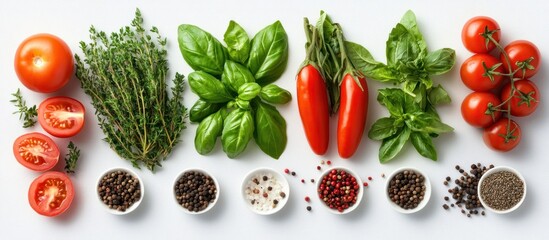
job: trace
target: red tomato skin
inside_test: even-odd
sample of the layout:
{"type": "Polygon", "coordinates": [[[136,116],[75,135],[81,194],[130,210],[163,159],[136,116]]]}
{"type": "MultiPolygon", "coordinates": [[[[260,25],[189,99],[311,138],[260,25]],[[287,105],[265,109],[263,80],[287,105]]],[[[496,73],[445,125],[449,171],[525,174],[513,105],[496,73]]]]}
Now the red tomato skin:
{"type": "Polygon", "coordinates": [[[499,119],[501,116],[501,112],[499,111],[494,112],[494,120],[491,115],[486,115],[485,113],[488,108],[488,104],[492,103],[493,106],[497,106],[501,103],[500,99],[495,95],[491,93],[483,92],[473,92],[464,98],[461,106],[461,110],[462,116],[467,123],[474,127],[480,128],[484,128],[489,126],[499,119]]]}
{"type": "Polygon", "coordinates": [[[467,50],[473,53],[487,53],[493,50],[496,46],[491,42],[489,43],[487,49],[485,42],[485,38],[481,35],[484,31],[486,26],[490,31],[494,30],[498,30],[491,36],[499,43],[501,35],[499,24],[493,19],[489,17],[483,16],[478,16],[472,18],[465,23],[462,32],[462,42],[467,50]]]}
{"type": "MultiPolygon", "coordinates": [[[[510,43],[504,48],[505,52],[509,55],[512,71],[515,71],[518,67],[514,64],[518,61],[525,61],[531,57],[535,58],[529,63],[535,68],[533,69],[526,69],[524,76],[520,69],[514,76],[522,79],[531,77],[535,75],[539,70],[541,62],[541,55],[539,50],[536,45],[529,41],[525,40],[517,40],[510,43]]],[[[509,68],[505,60],[504,54],[500,54],[500,58],[503,63],[504,68],[509,72],[509,68]]]]}
{"type": "Polygon", "coordinates": [[[343,79],[340,88],[341,92],[337,133],[338,152],[340,157],[344,158],[348,158],[352,157],[358,148],[364,132],[368,108],[368,87],[365,78],[358,77],[361,86],[358,85],[352,75],[346,74],[343,79]]]}
{"type": "Polygon", "coordinates": [[[314,153],[318,155],[324,155],[327,151],[329,143],[329,108],[328,95],[326,85],[319,71],[314,66],[309,64],[302,68],[297,75],[297,89],[298,107],[304,130],[309,144],[314,153]]]}
{"type": "Polygon", "coordinates": [[[47,171],[53,168],[58,162],[60,154],[58,147],[53,140],[49,137],[43,134],[36,132],[32,132],[20,136],[14,141],[13,148],[13,152],[14,156],[19,163],[25,167],[31,170],[36,171],[47,171]],[[43,153],[49,157],[42,160],[45,162],[39,164],[33,164],[24,159],[21,155],[20,150],[21,144],[28,140],[32,140],[32,142],[37,143],[38,141],[46,144],[50,149],[46,149],[47,153],[43,153]]]}
{"type": "Polygon", "coordinates": [[[38,112],[38,121],[44,130],[53,136],[61,138],[66,138],[74,136],[80,132],[84,125],[85,121],[85,107],[78,100],[68,97],[60,96],[55,97],[51,97],[45,100],[39,105],[38,112]],[[48,122],[48,106],[58,104],[70,104],[71,113],[75,113],[75,117],[70,118],[73,122],[73,126],[69,128],[64,129],[60,126],[56,126],[48,122]]]}
{"type": "MultiPolygon", "coordinates": [[[[516,90],[526,94],[532,93],[531,96],[534,100],[530,102],[530,106],[527,105],[527,103],[521,103],[521,99],[519,93],[516,91],[510,101],[511,106],[511,110],[510,112],[512,116],[522,117],[530,115],[537,109],[538,104],[540,100],[540,93],[538,88],[532,81],[525,79],[514,82],[516,90]]],[[[502,89],[501,96],[501,100],[504,101],[510,97],[511,93],[511,83],[507,83],[502,89]]],[[[503,107],[504,109],[508,109],[508,104],[504,104],[503,107]]]]}
{"type": "MultiPolygon", "coordinates": [[[[488,77],[482,75],[486,72],[483,66],[483,62],[489,69],[496,64],[500,63],[499,59],[492,56],[488,54],[475,54],[463,62],[460,69],[460,75],[463,83],[470,89],[474,91],[483,92],[489,91],[494,89],[498,87],[501,83],[503,78],[501,75],[493,75],[493,81],[488,77]]],[[[498,72],[502,73],[503,68],[501,66],[496,69],[497,73],[498,72]]]]}
{"type": "Polygon", "coordinates": [[[44,173],[35,179],[31,184],[29,188],[28,195],[28,200],[31,207],[34,210],[39,214],[48,217],[54,217],[65,212],[70,206],[73,200],[75,193],[72,181],[70,179],[65,173],[54,171],[50,171],[44,173]],[[62,201],[59,207],[54,209],[48,208],[48,206],[44,206],[44,202],[37,202],[36,198],[38,193],[37,187],[48,179],[60,179],[64,181],[65,185],[66,193],[66,197],[62,201]]]}
{"type": "Polygon", "coordinates": [[[521,130],[519,125],[515,121],[511,120],[510,122],[511,124],[510,131],[514,130],[512,135],[515,136],[515,139],[510,139],[506,144],[503,136],[507,135],[506,134],[508,122],[509,120],[506,118],[501,118],[500,120],[488,127],[484,129],[483,134],[483,139],[486,145],[490,148],[494,150],[503,152],[507,152],[513,149],[520,143],[521,137],[521,130]]]}
{"type": "Polygon", "coordinates": [[[57,91],[67,84],[74,72],[74,61],[71,50],[65,42],[57,36],[44,33],[31,36],[24,40],[19,46],[16,52],[14,61],[15,71],[19,79],[28,89],[42,93],[49,93],[57,91]],[[37,58],[41,59],[40,64],[34,63],[37,58]]]}

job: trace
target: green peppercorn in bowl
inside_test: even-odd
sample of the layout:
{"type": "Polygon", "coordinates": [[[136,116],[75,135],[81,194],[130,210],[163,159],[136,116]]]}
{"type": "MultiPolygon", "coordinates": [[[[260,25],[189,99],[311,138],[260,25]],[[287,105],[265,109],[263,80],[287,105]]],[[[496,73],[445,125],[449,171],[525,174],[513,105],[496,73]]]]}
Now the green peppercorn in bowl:
{"type": "Polygon", "coordinates": [[[201,214],[207,212],[214,207],[218,200],[219,199],[220,189],[217,179],[212,175],[203,169],[194,168],[192,169],[187,169],[183,171],[174,179],[173,190],[174,197],[176,204],[188,214],[201,214]]]}
{"type": "Polygon", "coordinates": [[[391,207],[400,213],[409,214],[417,212],[424,208],[429,201],[431,194],[431,186],[430,181],[427,175],[418,169],[411,167],[403,167],[396,170],[389,175],[386,182],[385,190],[387,199],[391,207]]]}
{"type": "Polygon", "coordinates": [[[114,168],[105,171],[97,180],[97,190],[98,198],[102,205],[109,212],[116,215],[125,215],[135,210],[139,206],[143,199],[144,193],[144,185],[140,177],[134,171],[124,168],[114,168]]]}
{"type": "Polygon", "coordinates": [[[487,209],[498,214],[504,214],[509,213],[519,208],[525,199],[527,187],[526,188],[526,183],[522,175],[516,170],[510,167],[504,166],[497,166],[484,173],[479,182],[477,190],[480,202],[487,209]]]}
{"type": "Polygon", "coordinates": [[[321,201],[322,205],[332,213],[337,214],[345,214],[351,212],[357,208],[360,203],[363,196],[363,191],[364,191],[362,182],[358,174],[348,168],[342,167],[333,167],[324,171],[316,182],[317,195],[321,201]]]}

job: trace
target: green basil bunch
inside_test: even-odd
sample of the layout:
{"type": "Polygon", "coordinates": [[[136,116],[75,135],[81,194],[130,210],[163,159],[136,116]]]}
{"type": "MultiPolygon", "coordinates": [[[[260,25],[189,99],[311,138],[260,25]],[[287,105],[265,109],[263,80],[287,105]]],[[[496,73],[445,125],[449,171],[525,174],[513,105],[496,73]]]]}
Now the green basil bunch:
{"type": "Polygon", "coordinates": [[[242,27],[232,20],[223,36],[226,47],[209,33],[193,25],[183,24],[178,27],[178,38],[180,50],[185,60],[195,71],[188,75],[188,79],[191,90],[200,97],[190,110],[190,120],[199,124],[195,138],[195,147],[198,153],[204,155],[212,152],[219,136],[224,150],[229,158],[235,158],[244,151],[248,143],[253,138],[262,151],[276,159],[280,157],[287,145],[286,122],[278,111],[272,104],[285,104],[291,100],[291,93],[272,83],[281,76],[286,67],[288,59],[288,38],[282,24],[278,21],[261,30],[251,39],[242,27]]]}

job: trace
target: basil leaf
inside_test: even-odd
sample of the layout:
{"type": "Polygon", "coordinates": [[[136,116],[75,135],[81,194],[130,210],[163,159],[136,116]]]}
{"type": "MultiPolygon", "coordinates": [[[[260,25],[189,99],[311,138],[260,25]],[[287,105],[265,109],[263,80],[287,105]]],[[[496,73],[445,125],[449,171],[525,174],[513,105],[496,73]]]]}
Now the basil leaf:
{"type": "Polygon", "coordinates": [[[286,127],[286,123],[284,119],[275,107],[261,102],[262,101],[257,101],[257,107],[255,110],[255,130],[254,137],[257,144],[263,152],[275,159],[279,159],[285,149],[287,142],[286,127]]]}
{"type": "Polygon", "coordinates": [[[405,103],[405,99],[404,98],[405,94],[401,89],[395,88],[384,88],[386,89],[382,89],[378,90],[378,92],[377,101],[382,105],[386,107],[391,115],[392,116],[402,116],[404,113],[404,109],[403,107],[405,103]]]}
{"type": "Polygon", "coordinates": [[[421,154],[423,156],[427,158],[431,159],[435,161],[437,160],[437,153],[432,141],[432,138],[428,135],[430,134],[419,132],[412,132],[410,136],[411,141],[417,152],[421,154]]]}
{"type": "Polygon", "coordinates": [[[399,23],[392,30],[387,41],[386,45],[387,65],[394,68],[398,71],[405,72],[414,72],[419,64],[413,62],[423,58],[419,58],[420,52],[421,52],[420,47],[416,41],[414,35],[408,31],[405,26],[399,23]]]}
{"type": "Polygon", "coordinates": [[[423,96],[419,90],[421,88],[417,87],[415,93],[415,97],[412,96],[408,94],[404,94],[404,112],[407,113],[412,113],[416,112],[424,110],[422,109],[423,105],[422,105],[424,97],[423,96]]]}
{"type": "Polygon", "coordinates": [[[198,99],[192,107],[189,112],[189,117],[191,122],[195,122],[196,123],[201,121],[208,116],[218,111],[223,105],[224,104],[216,103],[209,103],[203,100],[204,99],[198,99]]]}
{"type": "Polygon", "coordinates": [[[201,71],[191,72],[188,77],[190,79],[188,80],[192,91],[205,101],[211,103],[224,103],[229,101],[233,99],[233,96],[227,90],[223,84],[217,79],[213,76],[205,72],[201,71]]]}
{"type": "Polygon", "coordinates": [[[417,86],[418,86],[418,82],[414,81],[407,81],[403,83],[402,88],[404,92],[408,95],[413,96],[411,97],[416,97],[415,91],[417,86]]]}
{"type": "Polygon", "coordinates": [[[235,158],[244,151],[247,145],[253,136],[254,128],[254,121],[251,113],[252,112],[240,109],[235,109],[229,113],[225,120],[221,137],[223,147],[223,151],[226,153],[229,158],[235,158]]]}
{"type": "Polygon", "coordinates": [[[195,148],[199,154],[203,155],[207,154],[211,152],[215,146],[217,139],[221,134],[223,129],[223,115],[221,112],[225,110],[223,108],[215,113],[210,115],[202,120],[197,128],[194,142],[195,148]]]}
{"type": "Polygon", "coordinates": [[[227,51],[221,43],[209,33],[193,25],[183,24],[178,27],[178,37],[179,47],[183,57],[190,67],[196,71],[203,71],[217,77],[221,76],[226,58],[227,58],[227,51]]]}
{"type": "Polygon", "coordinates": [[[360,45],[352,42],[345,42],[345,46],[348,55],[353,65],[367,77],[381,82],[385,82],[395,80],[397,79],[391,70],[384,64],[375,60],[367,49],[360,45]]]}
{"type": "Polygon", "coordinates": [[[410,31],[409,32],[413,35],[416,42],[420,50],[419,55],[418,53],[418,58],[423,58],[426,56],[427,52],[427,44],[418,28],[415,14],[410,10],[408,10],[401,19],[400,24],[401,24],[406,28],[410,31]]]}
{"type": "Polygon", "coordinates": [[[445,73],[451,70],[455,63],[455,50],[448,48],[444,48],[433,52],[430,52],[427,56],[425,60],[425,69],[429,74],[434,75],[440,75],[445,73]]]}
{"type": "Polygon", "coordinates": [[[244,100],[237,98],[235,101],[236,106],[241,109],[245,110],[249,110],[251,109],[250,106],[250,102],[246,100],[244,100]]]}
{"type": "Polygon", "coordinates": [[[255,82],[253,75],[248,69],[248,68],[234,61],[229,60],[225,62],[223,73],[221,79],[222,83],[232,92],[237,93],[241,85],[248,83],[255,82]]]}
{"type": "Polygon", "coordinates": [[[285,90],[274,84],[270,84],[263,87],[259,95],[261,99],[269,103],[274,104],[285,104],[289,102],[292,98],[291,94],[289,91],[285,90]]]}
{"type": "Polygon", "coordinates": [[[247,59],[248,59],[251,45],[250,40],[245,30],[236,22],[231,20],[227,29],[224,35],[224,40],[227,45],[228,53],[231,59],[235,61],[240,63],[245,64],[247,59]]]}
{"type": "Polygon", "coordinates": [[[433,133],[437,134],[449,132],[453,132],[453,128],[443,123],[436,117],[430,114],[423,112],[415,112],[417,113],[407,114],[407,119],[405,120],[406,124],[411,130],[430,134],[433,133]]]}
{"type": "Polygon", "coordinates": [[[381,163],[385,163],[393,159],[402,149],[409,138],[411,133],[410,128],[404,127],[396,134],[390,137],[383,140],[379,151],[379,159],[381,163]]]}
{"type": "Polygon", "coordinates": [[[435,87],[431,88],[429,92],[428,93],[428,97],[429,101],[432,105],[447,104],[451,102],[451,99],[449,95],[445,89],[444,89],[440,84],[435,87]]]}
{"type": "Polygon", "coordinates": [[[281,76],[286,67],[288,59],[288,40],[287,35],[280,21],[278,21],[268,26],[257,33],[252,40],[250,54],[247,65],[251,72],[254,76],[257,83],[263,86],[273,82],[281,76]]]}
{"type": "Polygon", "coordinates": [[[254,82],[249,82],[251,83],[246,83],[240,86],[240,87],[238,90],[238,98],[244,100],[249,101],[256,97],[260,92],[261,90],[261,86],[258,84],[254,82]]]}
{"type": "Polygon", "coordinates": [[[373,124],[368,133],[368,137],[373,140],[382,140],[386,138],[390,137],[396,134],[399,129],[396,123],[396,118],[386,117],[385,118],[381,118],[379,119],[373,124]]]}

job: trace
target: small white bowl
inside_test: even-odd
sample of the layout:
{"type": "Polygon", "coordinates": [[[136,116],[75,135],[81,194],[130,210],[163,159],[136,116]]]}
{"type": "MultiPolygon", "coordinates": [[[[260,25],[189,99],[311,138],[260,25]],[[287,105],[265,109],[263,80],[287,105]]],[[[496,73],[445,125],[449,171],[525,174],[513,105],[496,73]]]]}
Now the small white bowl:
{"type": "Polygon", "coordinates": [[[249,172],[243,179],[241,187],[242,197],[247,207],[255,213],[262,215],[270,215],[275,213],[279,211],[284,207],[288,200],[290,196],[290,190],[288,182],[284,176],[280,173],[270,168],[259,168],[249,172]],[[284,192],[285,196],[283,197],[278,197],[281,195],[278,193],[273,193],[278,195],[276,199],[278,202],[275,207],[267,210],[262,210],[254,208],[249,197],[247,193],[248,184],[253,181],[253,177],[259,177],[258,181],[261,183],[263,180],[261,176],[271,176],[281,185],[280,192],[284,192]]]}
{"type": "Polygon", "coordinates": [[[357,208],[361,201],[364,193],[363,183],[361,179],[358,174],[357,174],[353,171],[345,167],[344,167],[338,166],[340,167],[332,167],[324,171],[318,179],[317,178],[316,185],[315,194],[316,194],[320,201],[322,206],[330,212],[336,214],[340,214],[338,215],[345,214],[351,212],[357,208]],[[318,193],[318,191],[322,182],[322,180],[326,175],[332,171],[333,170],[343,170],[354,177],[355,177],[358,186],[359,186],[356,203],[341,212],[340,213],[337,209],[333,209],[328,206],[320,197],[318,193]]]}
{"type": "Polygon", "coordinates": [[[115,215],[124,215],[129,213],[133,211],[139,206],[143,199],[145,193],[144,184],[141,178],[133,171],[129,169],[125,168],[115,168],[107,170],[101,174],[96,183],[96,188],[98,199],[101,205],[109,212],[115,215]],[[117,211],[119,210],[109,208],[106,204],[104,204],[99,194],[99,192],[97,188],[103,177],[115,171],[121,171],[129,173],[135,178],[138,179],[140,188],[141,195],[138,201],[134,202],[131,206],[124,211],[117,211]]]}
{"type": "Polygon", "coordinates": [[[526,196],[527,191],[527,187],[526,182],[522,175],[516,170],[510,167],[504,166],[499,166],[491,169],[484,173],[480,180],[479,179],[478,189],[477,189],[480,202],[481,202],[482,206],[492,212],[499,214],[504,214],[509,213],[515,210],[520,207],[524,200],[526,196]],[[497,210],[492,208],[488,205],[485,202],[481,194],[481,188],[482,184],[486,178],[490,175],[494,173],[500,172],[503,171],[507,171],[512,173],[516,175],[523,183],[524,187],[524,191],[523,195],[521,199],[516,205],[509,209],[505,210],[497,210]]]}
{"type": "Polygon", "coordinates": [[[431,194],[431,186],[430,181],[427,175],[423,172],[415,168],[411,167],[402,167],[392,172],[387,178],[384,190],[385,192],[386,198],[391,207],[397,211],[404,214],[409,214],[417,212],[424,208],[428,204],[431,194]],[[416,172],[424,177],[425,192],[424,199],[420,202],[416,208],[410,209],[405,209],[401,207],[397,204],[392,201],[389,196],[389,191],[390,181],[399,173],[406,171],[407,170],[416,172]]]}
{"type": "Polygon", "coordinates": [[[176,204],[186,213],[194,215],[201,214],[206,212],[213,208],[214,206],[217,202],[219,198],[220,192],[220,188],[217,180],[213,175],[202,169],[194,168],[190,169],[187,169],[181,172],[174,180],[172,186],[172,191],[174,195],[174,199],[176,204]],[[176,198],[175,193],[175,186],[177,183],[180,177],[181,177],[186,173],[191,171],[198,172],[210,177],[213,181],[216,188],[216,194],[215,198],[212,203],[211,201],[206,208],[199,212],[191,211],[187,209],[180,205],[176,198]]]}

